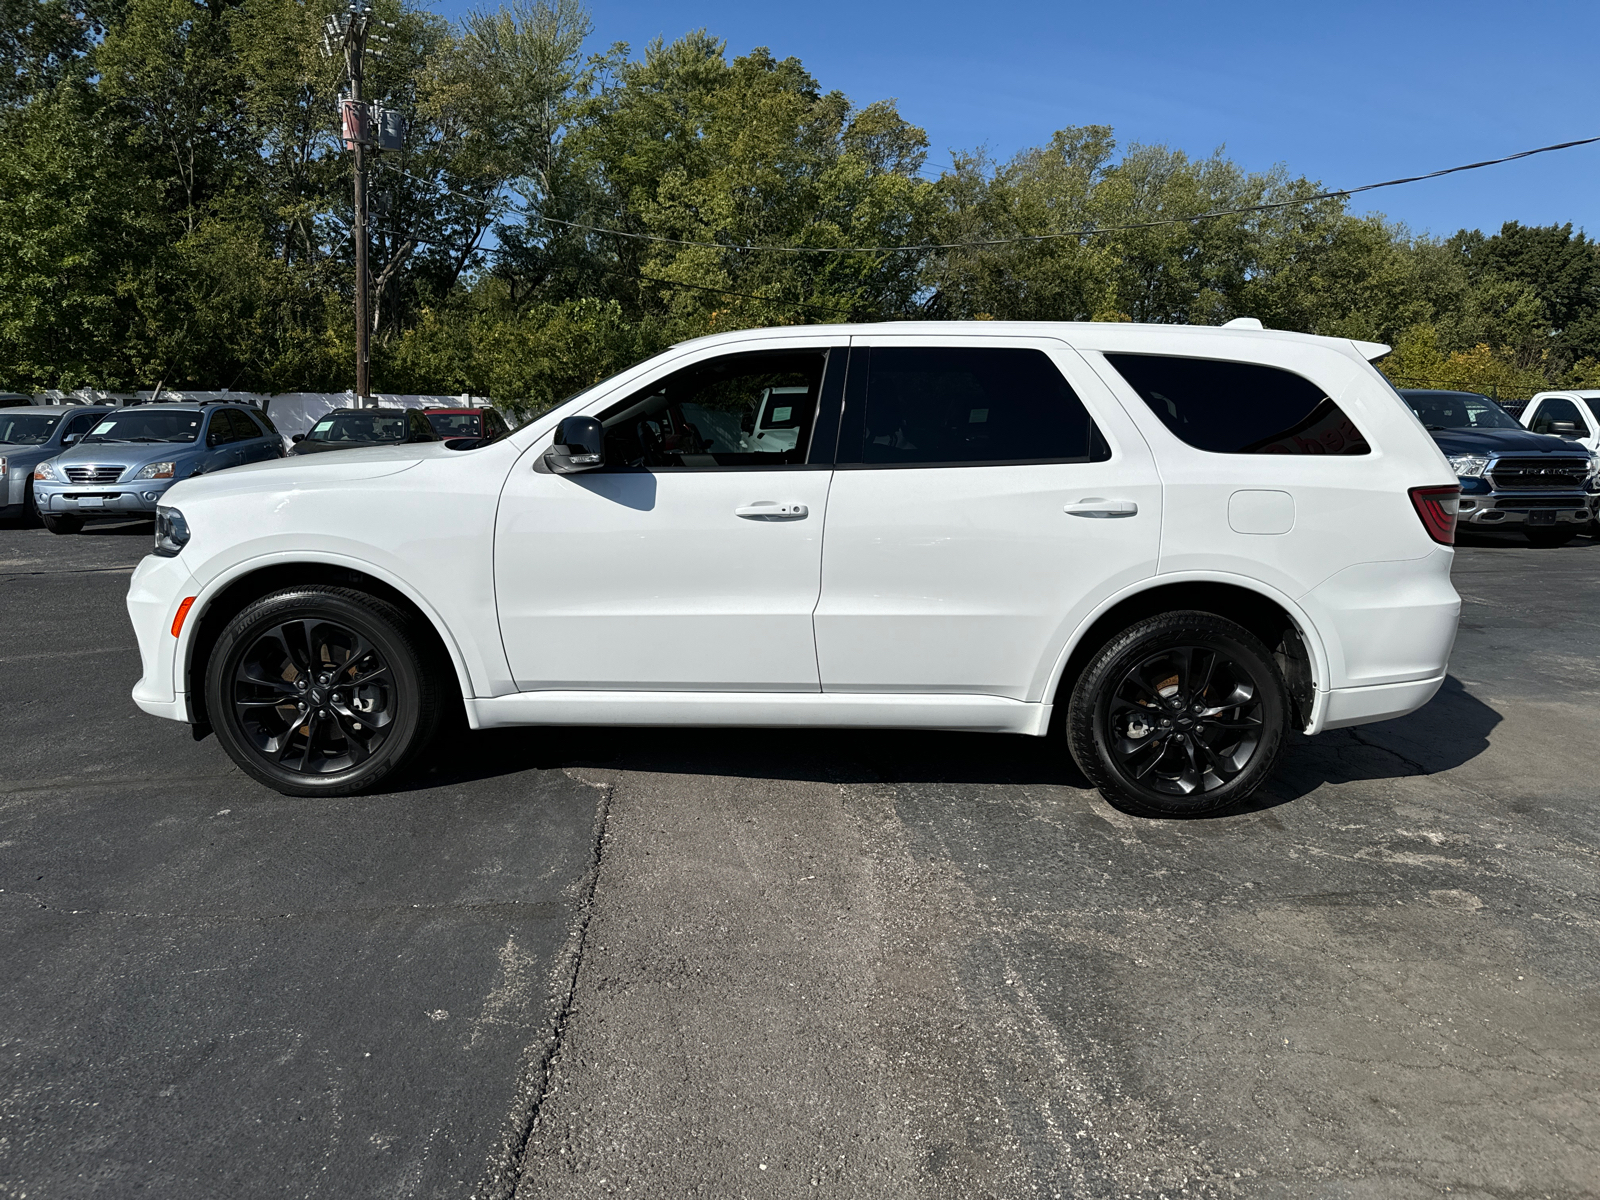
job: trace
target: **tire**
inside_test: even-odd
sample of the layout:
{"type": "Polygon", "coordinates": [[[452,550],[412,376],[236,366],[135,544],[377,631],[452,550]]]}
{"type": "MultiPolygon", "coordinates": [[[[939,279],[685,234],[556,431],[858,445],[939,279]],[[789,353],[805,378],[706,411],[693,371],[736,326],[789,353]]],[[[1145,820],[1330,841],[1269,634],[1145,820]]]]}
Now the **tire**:
{"type": "Polygon", "coordinates": [[[1574,528],[1558,528],[1554,529],[1525,530],[1524,535],[1532,547],[1553,548],[1565,545],[1575,539],[1579,531],[1574,528]]]}
{"type": "Polygon", "coordinates": [[[1141,620],[1110,639],[1092,658],[1073,688],[1065,723],[1069,750],[1081,770],[1110,803],[1149,815],[1191,816],[1220,810],[1245,800],[1272,775],[1290,719],[1287,689],[1278,665],[1263,643],[1240,625],[1209,612],[1179,611],[1141,620]]]}
{"type": "Polygon", "coordinates": [[[41,513],[40,518],[45,528],[55,535],[67,535],[79,533],[84,527],[83,519],[75,516],[47,514],[41,513]]]}
{"type": "Polygon", "coordinates": [[[352,589],[309,585],[276,592],[252,603],[227,623],[205,666],[207,715],[222,747],[243,771],[286,796],[345,796],[372,790],[402,774],[430,745],[445,707],[444,669],[420,633],[416,619],[390,603],[352,589]]]}

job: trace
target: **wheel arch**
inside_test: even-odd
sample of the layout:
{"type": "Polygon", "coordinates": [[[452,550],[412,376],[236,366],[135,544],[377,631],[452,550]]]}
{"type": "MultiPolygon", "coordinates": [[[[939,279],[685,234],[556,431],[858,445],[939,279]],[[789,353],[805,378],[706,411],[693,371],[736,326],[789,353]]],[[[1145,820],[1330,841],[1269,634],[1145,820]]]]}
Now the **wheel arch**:
{"type": "Polygon", "coordinates": [[[1313,726],[1316,697],[1330,685],[1326,650],[1307,613],[1286,596],[1260,582],[1236,576],[1196,574],[1182,577],[1156,576],[1109,598],[1080,624],[1058,658],[1047,693],[1053,704],[1052,725],[1063,720],[1070,691],[1096,651],[1120,630],[1141,619],[1163,612],[1187,609],[1209,612],[1236,622],[1260,638],[1278,660],[1289,689],[1294,721],[1302,730],[1313,726]]]}
{"type": "Polygon", "coordinates": [[[219,576],[201,590],[182,634],[175,663],[179,693],[186,693],[194,725],[201,731],[210,727],[205,706],[204,670],[210,651],[230,619],[258,598],[288,587],[319,584],[352,588],[375,595],[414,615],[440,659],[453,667],[459,698],[472,695],[472,682],[461,650],[436,611],[408,585],[367,563],[354,563],[335,556],[301,557],[285,560],[250,560],[219,576]]]}

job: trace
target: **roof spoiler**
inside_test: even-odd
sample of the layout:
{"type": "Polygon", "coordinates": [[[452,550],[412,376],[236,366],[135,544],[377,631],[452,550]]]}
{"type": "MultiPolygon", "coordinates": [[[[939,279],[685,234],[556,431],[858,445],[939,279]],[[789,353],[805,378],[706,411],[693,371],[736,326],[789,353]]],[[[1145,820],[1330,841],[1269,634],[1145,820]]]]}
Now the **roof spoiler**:
{"type": "Polygon", "coordinates": [[[1388,356],[1392,350],[1391,346],[1381,343],[1361,341],[1352,339],[1350,344],[1370,362],[1376,362],[1388,356]]]}

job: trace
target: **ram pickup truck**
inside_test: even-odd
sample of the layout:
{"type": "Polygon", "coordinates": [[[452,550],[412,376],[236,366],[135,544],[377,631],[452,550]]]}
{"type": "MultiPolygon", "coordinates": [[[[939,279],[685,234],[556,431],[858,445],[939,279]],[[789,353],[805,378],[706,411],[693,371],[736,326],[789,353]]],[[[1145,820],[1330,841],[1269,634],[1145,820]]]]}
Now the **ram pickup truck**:
{"type": "Polygon", "coordinates": [[[1534,546],[1562,545],[1587,527],[1594,517],[1596,456],[1584,447],[1565,438],[1530,431],[1488,397],[1468,392],[1401,389],[1399,393],[1437,443],[1462,483],[1457,523],[1466,528],[1519,528],[1534,546]]]}

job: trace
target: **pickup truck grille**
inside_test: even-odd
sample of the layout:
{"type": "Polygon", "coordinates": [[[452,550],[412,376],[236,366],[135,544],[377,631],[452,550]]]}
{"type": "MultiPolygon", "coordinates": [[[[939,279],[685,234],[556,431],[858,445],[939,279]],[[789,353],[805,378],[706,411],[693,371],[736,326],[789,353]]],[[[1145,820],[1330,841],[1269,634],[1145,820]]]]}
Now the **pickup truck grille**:
{"type": "Polygon", "coordinates": [[[1496,461],[1488,476],[1492,487],[1497,491],[1539,491],[1581,489],[1588,475],[1589,463],[1587,458],[1565,457],[1541,457],[1537,458],[1503,458],[1496,461]]]}
{"type": "Polygon", "coordinates": [[[97,466],[66,466],[65,471],[68,481],[75,483],[115,483],[125,469],[120,466],[97,466]]]}

